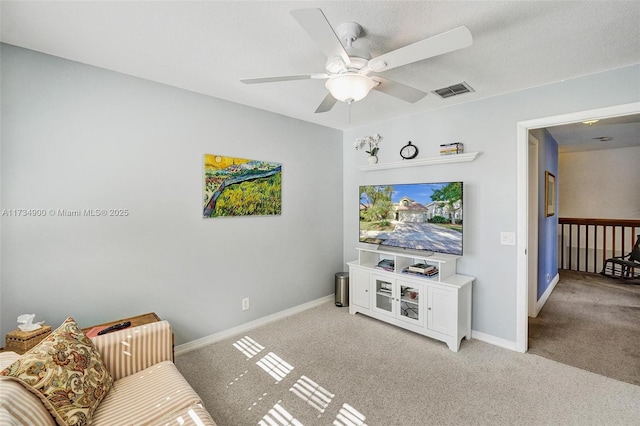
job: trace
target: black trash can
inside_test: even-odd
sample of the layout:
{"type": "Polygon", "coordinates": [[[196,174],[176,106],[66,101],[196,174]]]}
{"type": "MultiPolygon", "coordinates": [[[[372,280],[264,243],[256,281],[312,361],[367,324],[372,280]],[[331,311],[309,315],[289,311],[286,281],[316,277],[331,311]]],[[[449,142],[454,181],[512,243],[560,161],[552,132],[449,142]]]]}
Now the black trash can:
{"type": "Polygon", "coordinates": [[[349,306],[349,272],[340,272],[335,274],[335,305],[339,307],[344,307],[349,306]]]}

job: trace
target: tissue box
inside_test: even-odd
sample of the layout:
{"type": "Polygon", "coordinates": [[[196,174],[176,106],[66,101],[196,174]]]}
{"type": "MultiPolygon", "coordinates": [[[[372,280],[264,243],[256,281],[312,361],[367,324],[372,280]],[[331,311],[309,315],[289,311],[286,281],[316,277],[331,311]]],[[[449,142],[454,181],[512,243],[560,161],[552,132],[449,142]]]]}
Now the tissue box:
{"type": "Polygon", "coordinates": [[[35,346],[47,336],[51,333],[51,325],[42,325],[41,327],[35,330],[26,332],[18,329],[8,333],[5,340],[5,350],[11,351],[22,354],[35,346]]]}

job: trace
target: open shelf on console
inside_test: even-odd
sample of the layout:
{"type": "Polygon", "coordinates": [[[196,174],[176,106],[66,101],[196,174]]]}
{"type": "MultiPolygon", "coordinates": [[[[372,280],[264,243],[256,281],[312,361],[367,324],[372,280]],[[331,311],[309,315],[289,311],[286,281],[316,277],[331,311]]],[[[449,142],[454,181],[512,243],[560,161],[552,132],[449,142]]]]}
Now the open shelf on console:
{"type": "Polygon", "coordinates": [[[433,276],[422,276],[410,274],[406,275],[429,279],[435,281],[443,281],[456,274],[456,261],[460,256],[444,254],[422,255],[418,253],[410,252],[406,253],[376,249],[358,248],[359,254],[358,264],[363,267],[372,268],[384,272],[390,272],[400,274],[408,267],[418,263],[422,263],[435,266],[438,270],[438,274],[433,276]],[[388,264],[393,264],[392,268],[386,269],[379,268],[378,264],[384,260],[388,264]]]}

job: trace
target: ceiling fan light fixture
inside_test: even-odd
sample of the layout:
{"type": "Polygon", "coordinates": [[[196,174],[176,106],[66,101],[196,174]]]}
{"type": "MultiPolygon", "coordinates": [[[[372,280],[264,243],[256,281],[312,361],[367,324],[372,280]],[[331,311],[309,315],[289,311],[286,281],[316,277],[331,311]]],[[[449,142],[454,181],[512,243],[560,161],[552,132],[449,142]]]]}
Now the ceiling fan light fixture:
{"type": "Polygon", "coordinates": [[[326,87],[335,99],[342,102],[355,102],[360,100],[367,96],[370,91],[376,84],[373,80],[366,76],[356,73],[344,73],[330,77],[325,84],[326,87]]]}

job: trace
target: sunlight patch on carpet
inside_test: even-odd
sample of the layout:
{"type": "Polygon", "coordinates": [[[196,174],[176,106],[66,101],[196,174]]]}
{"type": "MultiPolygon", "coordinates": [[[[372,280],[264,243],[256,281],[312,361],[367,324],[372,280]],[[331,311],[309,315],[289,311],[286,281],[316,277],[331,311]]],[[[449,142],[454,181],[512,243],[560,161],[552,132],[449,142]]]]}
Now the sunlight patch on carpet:
{"type": "Polygon", "coordinates": [[[244,376],[248,373],[248,370],[245,370],[244,372],[239,375],[232,381],[226,386],[227,388],[237,382],[244,376]]]}
{"type": "Polygon", "coordinates": [[[295,368],[272,352],[270,352],[260,360],[256,364],[262,368],[266,372],[272,376],[278,383],[284,378],[295,368]]]}
{"type": "Polygon", "coordinates": [[[233,346],[244,354],[249,359],[256,355],[264,349],[264,347],[249,337],[246,336],[241,339],[235,342],[233,346]]]}
{"type": "Polygon", "coordinates": [[[252,405],[248,407],[248,411],[250,411],[255,407],[261,402],[265,399],[264,398],[269,394],[266,392],[264,392],[257,400],[252,403],[252,405]]]}
{"type": "Polygon", "coordinates": [[[276,403],[274,406],[262,419],[257,425],[264,426],[304,426],[296,419],[285,409],[279,404],[281,403],[276,403]]]}
{"type": "Polygon", "coordinates": [[[323,413],[335,395],[331,393],[306,376],[302,376],[289,390],[292,392],[322,413],[323,413]]]}
{"type": "Polygon", "coordinates": [[[353,407],[348,404],[344,403],[342,407],[339,411],[333,423],[333,426],[368,426],[364,422],[366,418],[365,416],[353,407]]]}

